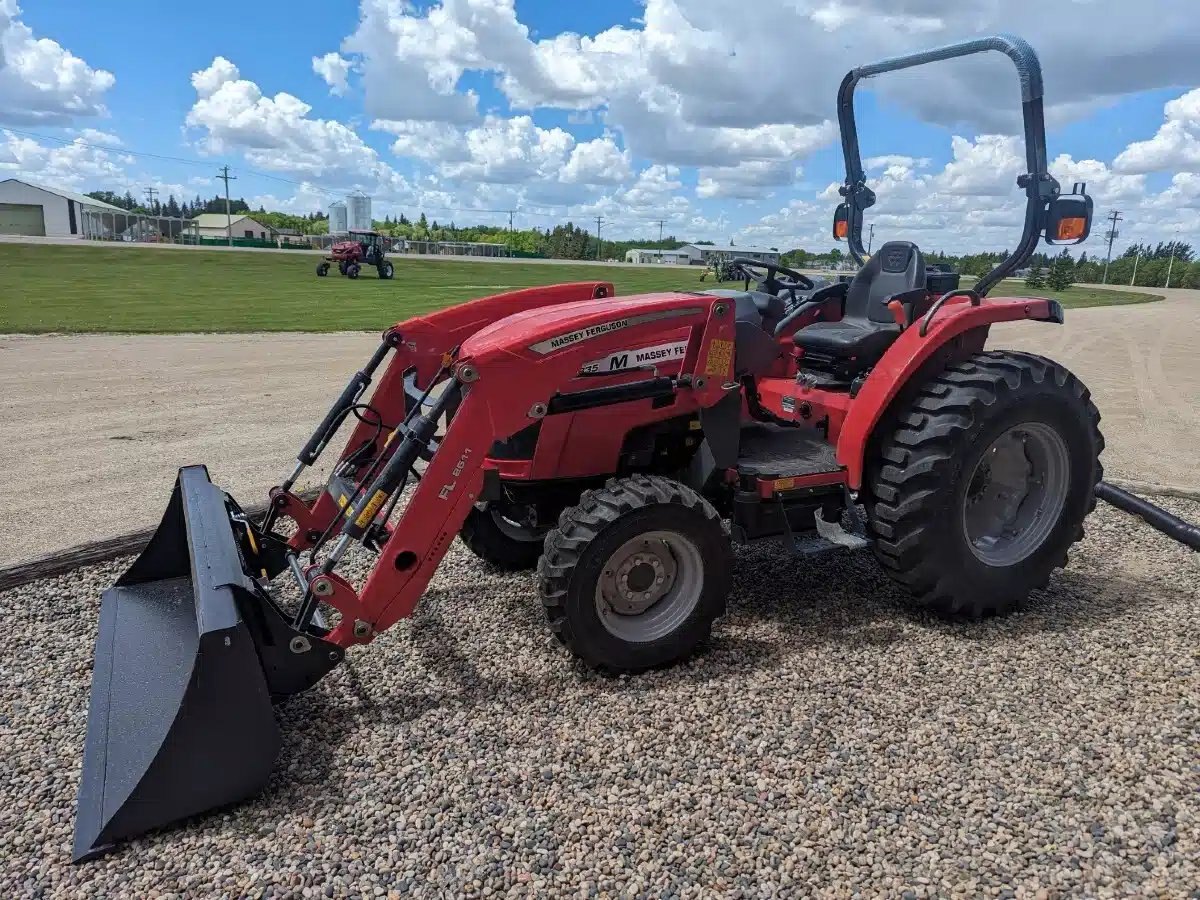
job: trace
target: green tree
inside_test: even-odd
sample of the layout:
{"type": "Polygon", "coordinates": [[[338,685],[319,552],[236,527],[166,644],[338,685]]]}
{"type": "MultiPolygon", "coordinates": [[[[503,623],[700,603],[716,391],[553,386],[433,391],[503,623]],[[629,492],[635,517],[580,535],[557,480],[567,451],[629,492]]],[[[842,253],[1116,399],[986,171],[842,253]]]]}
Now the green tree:
{"type": "Polygon", "coordinates": [[[1050,268],[1047,278],[1047,282],[1051,291],[1060,292],[1067,290],[1073,284],[1075,272],[1074,263],[1068,251],[1064,249],[1054,260],[1050,268]]]}
{"type": "Polygon", "coordinates": [[[1039,290],[1044,288],[1046,283],[1043,274],[1043,270],[1040,264],[1034,263],[1030,268],[1025,283],[1026,288],[1032,290],[1039,290]]]}

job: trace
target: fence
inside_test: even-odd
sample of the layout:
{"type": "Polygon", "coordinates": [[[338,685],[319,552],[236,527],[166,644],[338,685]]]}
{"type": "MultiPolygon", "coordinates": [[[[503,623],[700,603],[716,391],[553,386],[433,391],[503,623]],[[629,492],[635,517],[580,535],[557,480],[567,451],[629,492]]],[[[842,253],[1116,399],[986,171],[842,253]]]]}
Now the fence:
{"type": "Polygon", "coordinates": [[[306,240],[302,243],[283,239],[265,239],[238,237],[233,237],[231,240],[225,237],[211,237],[205,236],[198,238],[198,243],[203,246],[223,246],[244,247],[266,249],[281,249],[312,250],[314,245],[306,240]]]}
{"type": "Polygon", "coordinates": [[[196,223],[190,220],[180,218],[148,215],[134,212],[120,212],[99,207],[81,206],[81,235],[87,240],[130,242],[135,243],[166,243],[197,244],[201,241],[196,223]]]}

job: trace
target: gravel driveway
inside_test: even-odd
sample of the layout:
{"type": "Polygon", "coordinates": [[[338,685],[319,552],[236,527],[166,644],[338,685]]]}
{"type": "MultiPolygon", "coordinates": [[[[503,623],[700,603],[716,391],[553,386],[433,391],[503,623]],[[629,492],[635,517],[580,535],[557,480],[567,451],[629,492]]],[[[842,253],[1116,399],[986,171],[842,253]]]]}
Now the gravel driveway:
{"type": "MultiPolygon", "coordinates": [[[[1023,613],[1002,621],[950,626],[912,615],[869,555],[844,553],[798,562],[770,543],[737,553],[736,593],[708,651],[689,666],[632,679],[606,680],[577,670],[548,637],[529,577],[494,574],[456,543],[413,621],[397,627],[281,711],[286,747],[265,797],[142,840],[93,864],[70,866],[71,834],[99,593],[125,565],[124,561],[0,593],[0,612],[10,639],[0,646],[0,896],[474,896],[1183,897],[1200,885],[1200,656],[1200,567],[1195,556],[1114,510],[1101,506],[1071,564],[1023,613]]],[[[1176,513],[1200,519],[1200,503],[1167,500],[1176,513]]]]}

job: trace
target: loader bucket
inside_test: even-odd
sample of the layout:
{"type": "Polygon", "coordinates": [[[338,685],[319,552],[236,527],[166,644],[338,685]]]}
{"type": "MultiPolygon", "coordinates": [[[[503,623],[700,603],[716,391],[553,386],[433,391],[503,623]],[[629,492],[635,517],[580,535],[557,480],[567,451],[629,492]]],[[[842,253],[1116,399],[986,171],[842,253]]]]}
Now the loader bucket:
{"type": "Polygon", "coordinates": [[[74,858],[77,863],[108,851],[118,841],[259,792],[265,786],[281,745],[271,697],[309,687],[343,658],[341,649],[308,634],[309,651],[301,653],[287,645],[297,633],[245,571],[224,493],[212,484],[203,465],[181,469],[162,522],[141,555],[102,599],[76,820],[74,858]]]}

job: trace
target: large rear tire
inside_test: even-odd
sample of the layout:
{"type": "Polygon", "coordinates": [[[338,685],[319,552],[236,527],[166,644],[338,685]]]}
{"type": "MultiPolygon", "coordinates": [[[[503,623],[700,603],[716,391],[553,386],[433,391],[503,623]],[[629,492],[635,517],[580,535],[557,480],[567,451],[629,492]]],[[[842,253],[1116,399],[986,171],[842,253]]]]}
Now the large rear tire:
{"type": "Polygon", "coordinates": [[[460,531],[461,540],[477,556],[496,568],[505,571],[523,571],[535,568],[543,551],[544,539],[549,528],[532,526],[517,519],[518,512],[490,502],[482,509],[478,506],[472,508],[460,531]]]}
{"type": "Polygon", "coordinates": [[[1053,570],[1066,564],[1068,548],[1083,537],[1082,521],[1095,505],[1094,486],[1101,480],[1099,414],[1085,386],[1069,371],[1046,358],[1009,351],[981,353],[944,371],[923,387],[892,421],[893,428],[882,440],[880,458],[870,475],[868,511],[876,556],[892,578],[908,588],[918,605],[943,615],[979,617],[1010,612],[1020,606],[1032,590],[1045,584],[1053,570]]]}
{"type": "Polygon", "coordinates": [[[604,489],[585,492],[577,506],[566,508],[547,537],[538,569],[539,590],[552,631],[569,650],[589,666],[611,674],[634,673],[684,660],[709,636],[713,621],[724,613],[734,560],[728,534],[715,508],[691,489],[663,477],[639,475],[609,482],[604,489]]]}

